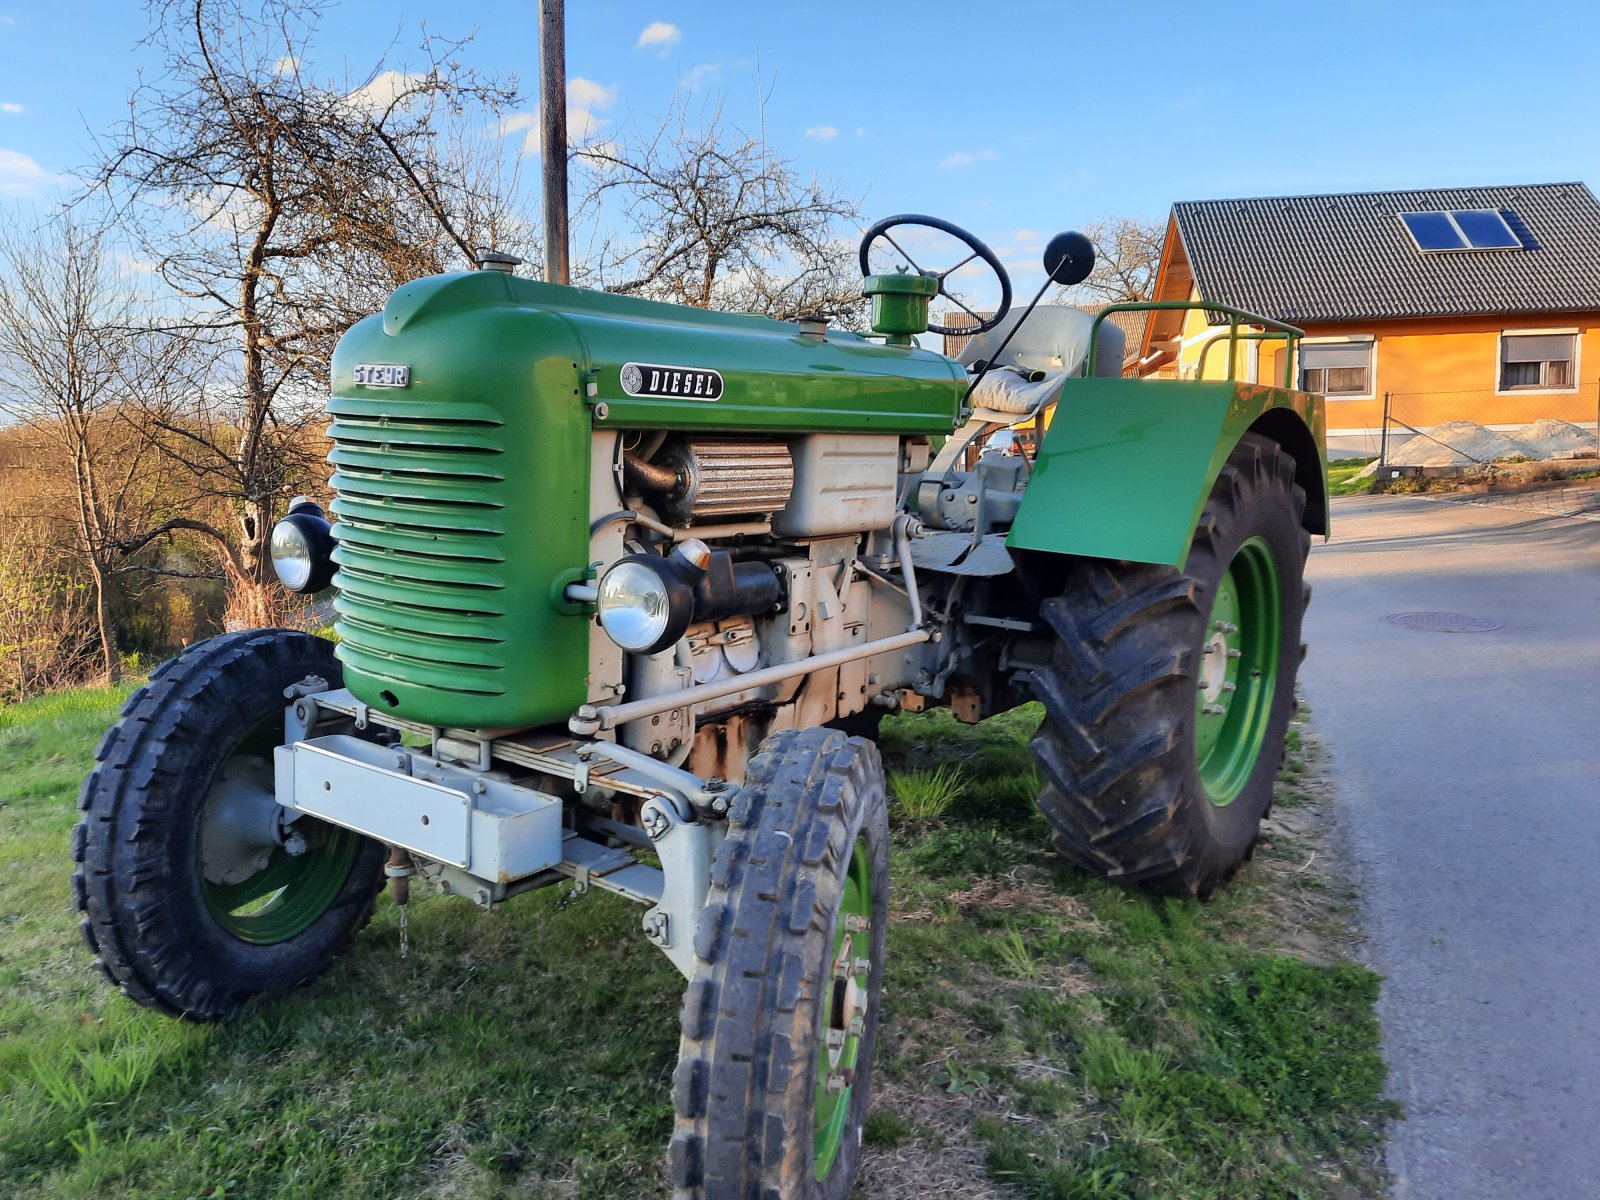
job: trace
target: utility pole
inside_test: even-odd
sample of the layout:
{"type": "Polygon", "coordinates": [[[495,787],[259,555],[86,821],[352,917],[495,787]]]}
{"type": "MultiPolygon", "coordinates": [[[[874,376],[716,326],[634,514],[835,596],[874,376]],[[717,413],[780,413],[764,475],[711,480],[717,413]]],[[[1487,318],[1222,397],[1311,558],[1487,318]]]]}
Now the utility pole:
{"type": "Polygon", "coordinates": [[[545,259],[544,277],[547,282],[569,284],[568,233],[568,174],[565,83],[564,0],[539,0],[539,19],[541,168],[543,196],[545,259]]]}

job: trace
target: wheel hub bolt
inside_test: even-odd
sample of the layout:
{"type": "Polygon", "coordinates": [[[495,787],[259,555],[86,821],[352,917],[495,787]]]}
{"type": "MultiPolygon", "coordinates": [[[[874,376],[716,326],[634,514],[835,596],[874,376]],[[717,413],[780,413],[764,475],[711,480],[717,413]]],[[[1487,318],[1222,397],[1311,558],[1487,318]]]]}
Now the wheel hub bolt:
{"type": "Polygon", "coordinates": [[[846,914],[844,921],[844,926],[847,932],[867,932],[870,928],[870,923],[867,917],[854,914],[846,914]]]}
{"type": "Polygon", "coordinates": [[[866,974],[870,973],[871,967],[871,962],[869,958],[863,957],[857,957],[853,963],[853,973],[860,974],[866,974]]]}
{"type": "Polygon", "coordinates": [[[829,1050],[843,1049],[846,1038],[845,1030],[830,1028],[826,1033],[826,1044],[829,1050]]]}
{"type": "Polygon", "coordinates": [[[1204,715],[1217,716],[1224,715],[1226,711],[1225,707],[1221,705],[1209,704],[1203,707],[1202,711],[1204,715]]]}
{"type": "Polygon", "coordinates": [[[859,1013],[850,1020],[847,1032],[849,1036],[858,1038],[864,1035],[864,1016],[859,1013]]]}
{"type": "Polygon", "coordinates": [[[830,1073],[827,1079],[827,1091],[831,1094],[840,1094],[844,1090],[845,1084],[845,1080],[842,1073],[834,1072],[836,1073],[830,1073]]]}

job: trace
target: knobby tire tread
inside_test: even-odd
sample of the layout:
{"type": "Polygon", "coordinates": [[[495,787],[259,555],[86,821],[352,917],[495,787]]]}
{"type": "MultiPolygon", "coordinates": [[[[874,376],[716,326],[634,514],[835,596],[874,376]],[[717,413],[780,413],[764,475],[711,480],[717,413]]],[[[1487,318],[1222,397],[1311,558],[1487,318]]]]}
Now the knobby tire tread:
{"type": "Polygon", "coordinates": [[[173,846],[186,844],[175,825],[198,816],[200,800],[222,762],[217,743],[219,725],[236,727],[241,738],[275,706],[285,706],[282,688],[313,671],[337,685],[341,672],[327,642],[293,630],[259,629],[226,634],[196,645],[161,666],[124,704],[119,721],[103,735],[77,799],[82,816],[72,835],[73,875],[71,885],[83,939],[106,978],[137,1003],[170,1016],[199,1021],[224,1020],[258,992],[288,990],[312,979],[352,942],[371,917],[382,878],[382,848],[372,841],[362,847],[343,889],[317,923],[297,937],[298,954],[276,947],[246,947],[238,960],[206,953],[219,945],[218,931],[196,927],[195,898],[185,894],[185,872],[172,859],[173,846]],[[250,963],[249,978],[230,979],[230,967],[250,963]]]}
{"type": "Polygon", "coordinates": [[[1306,497],[1294,481],[1294,461],[1271,440],[1247,434],[1222,468],[1201,514],[1185,568],[1090,559],[1074,563],[1063,591],[1042,606],[1042,616],[1056,638],[1051,664],[1032,673],[1031,685],[1046,714],[1031,744],[1045,781],[1038,803],[1052,828],[1053,846],[1070,862],[1101,877],[1170,894],[1205,896],[1231,876],[1251,850],[1282,756],[1283,732],[1292,709],[1295,673],[1305,649],[1299,631],[1310,590],[1302,581],[1309,536],[1300,524],[1306,497]],[[1257,768],[1239,796],[1227,807],[1215,808],[1203,792],[1195,759],[1192,724],[1202,639],[1211,602],[1238,544],[1260,534],[1273,545],[1280,571],[1283,631],[1273,715],[1257,768]]]}
{"type": "Polygon", "coordinates": [[[808,960],[829,958],[840,885],[857,837],[866,837],[873,855],[872,986],[880,988],[883,928],[886,921],[887,827],[881,764],[874,746],[833,729],[783,730],[765,741],[729,814],[729,831],[714,861],[708,898],[696,931],[697,970],[687,990],[681,1016],[680,1060],[672,1081],[677,1124],[668,1155],[675,1200],[845,1200],[853,1176],[869,1088],[874,1021],[863,1038],[851,1113],[837,1164],[823,1185],[812,1179],[810,1158],[818,1007],[831,978],[808,967],[808,960]]]}

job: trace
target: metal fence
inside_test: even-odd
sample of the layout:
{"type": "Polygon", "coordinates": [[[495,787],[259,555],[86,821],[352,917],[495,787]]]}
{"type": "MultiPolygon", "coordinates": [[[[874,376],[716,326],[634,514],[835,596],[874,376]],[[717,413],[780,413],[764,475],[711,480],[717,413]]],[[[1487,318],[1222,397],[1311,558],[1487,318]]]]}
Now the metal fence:
{"type": "Polygon", "coordinates": [[[1378,460],[1385,466],[1472,466],[1498,461],[1555,460],[1596,457],[1600,449],[1600,379],[1593,379],[1568,392],[1530,392],[1479,390],[1419,392],[1385,392],[1378,460]]]}

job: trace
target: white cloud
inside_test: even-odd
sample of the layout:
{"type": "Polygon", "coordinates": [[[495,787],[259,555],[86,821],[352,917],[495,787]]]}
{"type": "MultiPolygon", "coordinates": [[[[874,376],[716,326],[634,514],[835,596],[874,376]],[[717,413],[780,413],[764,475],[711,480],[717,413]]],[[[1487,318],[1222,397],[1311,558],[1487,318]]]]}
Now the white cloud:
{"type": "Polygon", "coordinates": [[[680,77],[680,84],[689,90],[694,90],[702,84],[717,83],[720,79],[722,67],[721,63],[696,64],[686,73],[680,77]]]}
{"type": "MultiPolygon", "coordinates": [[[[567,129],[569,145],[592,143],[601,129],[609,125],[610,120],[598,114],[614,105],[618,96],[618,88],[605,86],[581,77],[573,77],[567,84],[567,129]]],[[[500,137],[523,135],[520,153],[524,155],[537,155],[541,148],[538,114],[516,113],[502,119],[499,128],[500,137]]]]}
{"type": "Polygon", "coordinates": [[[113,251],[113,260],[127,273],[133,275],[153,275],[157,268],[154,263],[138,259],[132,255],[122,251],[113,251]]]}
{"type": "Polygon", "coordinates": [[[580,77],[574,77],[567,83],[567,99],[569,110],[574,107],[603,110],[612,106],[616,101],[618,90],[615,86],[608,88],[596,82],[580,77]]]}
{"type": "Polygon", "coordinates": [[[299,72],[302,60],[296,55],[286,55],[277,60],[273,67],[273,72],[276,76],[283,77],[292,76],[299,72]]]}
{"type": "Polygon", "coordinates": [[[955,152],[944,158],[938,165],[942,168],[955,168],[969,166],[977,162],[995,160],[997,156],[994,150],[984,150],[977,152],[955,152]]]}
{"type": "Polygon", "coordinates": [[[18,103],[8,102],[0,102],[0,114],[17,115],[24,113],[24,106],[18,103]]]}
{"type": "Polygon", "coordinates": [[[56,181],[57,177],[45,170],[36,160],[19,152],[0,148],[0,195],[24,195],[34,192],[43,186],[56,181]]]}
{"type": "Polygon", "coordinates": [[[664,57],[681,41],[681,30],[675,24],[659,21],[654,21],[647,25],[638,38],[635,49],[644,49],[652,47],[659,47],[659,54],[664,57]]]}
{"type": "Polygon", "coordinates": [[[350,92],[346,97],[355,107],[365,109],[374,115],[380,114],[393,106],[404,93],[423,81],[423,77],[389,69],[379,74],[368,83],[350,92]]]}
{"type": "Polygon", "coordinates": [[[804,137],[826,143],[838,137],[839,129],[830,125],[807,127],[804,132],[804,137]]]}
{"type": "Polygon", "coordinates": [[[855,134],[858,138],[865,136],[866,131],[864,127],[857,127],[855,134]]]}

